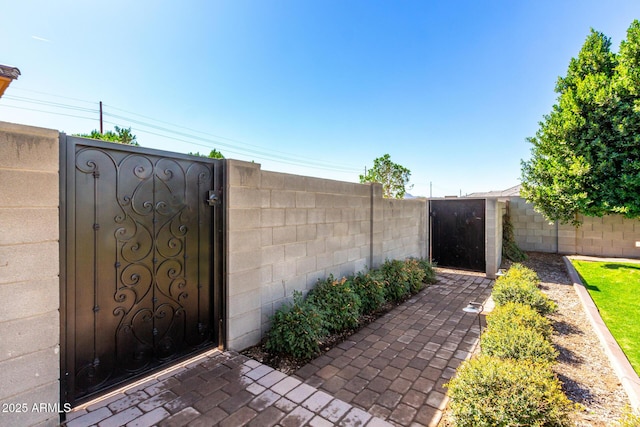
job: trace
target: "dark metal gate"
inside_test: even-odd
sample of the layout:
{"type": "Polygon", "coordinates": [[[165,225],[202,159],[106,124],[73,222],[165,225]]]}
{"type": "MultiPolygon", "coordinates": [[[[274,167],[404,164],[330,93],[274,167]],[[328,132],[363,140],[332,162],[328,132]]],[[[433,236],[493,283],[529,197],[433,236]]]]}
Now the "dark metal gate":
{"type": "Polygon", "coordinates": [[[222,167],[221,161],[61,135],[61,217],[62,235],[61,302],[62,382],[63,401],[76,404],[100,392],[202,349],[222,344],[221,229],[220,207],[222,167]]]}
{"type": "Polygon", "coordinates": [[[431,236],[431,254],[433,260],[440,266],[457,268],[484,272],[486,267],[485,248],[485,199],[445,199],[443,200],[430,200],[431,236]]]}

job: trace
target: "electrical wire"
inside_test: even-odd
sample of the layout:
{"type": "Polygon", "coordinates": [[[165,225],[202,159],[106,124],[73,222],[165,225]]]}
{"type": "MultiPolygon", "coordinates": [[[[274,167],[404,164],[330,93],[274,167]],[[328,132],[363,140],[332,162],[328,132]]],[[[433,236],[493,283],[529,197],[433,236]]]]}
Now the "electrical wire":
{"type": "MultiPolygon", "coordinates": [[[[331,161],[327,162],[304,156],[293,156],[283,151],[273,150],[265,151],[259,146],[193,129],[164,121],[109,105],[109,109],[117,110],[133,116],[141,117],[147,120],[143,121],[134,119],[125,115],[115,114],[103,110],[103,116],[109,117],[138,125],[135,131],[174,140],[210,149],[223,147],[225,151],[240,155],[252,155],[257,158],[297,166],[346,173],[359,173],[360,169],[331,161]],[[227,142],[218,141],[221,139],[243,145],[238,147],[227,142]],[[190,131],[186,132],[171,129],[171,127],[190,131]],[[164,126],[154,124],[147,121],[160,123],[164,126]],[[205,135],[205,137],[194,135],[193,133],[205,135]]],[[[96,114],[100,111],[97,107],[97,103],[75,98],[38,91],[19,88],[24,91],[90,104],[93,108],[84,107],[65,103],[12,95],[6,95],[2,98],[14,102],[30,104],[59,109],[96,114]]],[[[54,111],[31,108],[3,103],[0,106],[82,119],[95,121],[95,117],[88,117],[54,111]]],[[[121,125],[121,123],[102,120],[106,124],[121,125]]]]}

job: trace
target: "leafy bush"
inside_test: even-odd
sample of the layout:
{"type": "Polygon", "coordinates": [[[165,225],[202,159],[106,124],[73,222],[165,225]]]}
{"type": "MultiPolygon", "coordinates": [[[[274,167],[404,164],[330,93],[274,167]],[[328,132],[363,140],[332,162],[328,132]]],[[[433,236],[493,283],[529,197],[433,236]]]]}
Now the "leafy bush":
{"type": "Polygon", "coordinates": [[[539,285],[540,281],[539,277],[535,271],[519,263],[514,263],[503,277],[504,278],[515,281],[522,281],[530,283],[534,285],[539,285]]]}
{"type": "Polygon", "coordinates": [[[323,324],[326,330],[330,332],[334,332],[357,327],[361,308],[361,301],[350,280],[343,278],[337,281],[331,274],[326,280],[319,280],[315,287],[310,291],[307,297],[307,302],[318,308],[321,312],[324,320],[323,324]]]}
{"type": "Polygon", "coordinates": [[[572,404],[562,392],[560,383],[548,366],[535,364],[528,361],[517,361],[482,355],[463,363],[456,376],[447,385],[451,399],[450,404],[453,420],[458,427],[530,426],[570,426],[569,415],[572,404]]]}
{"type": "Polygon", "coordinates": [[[505,322],[501,322],[493,324],[485,330],[480,339],[480,346],[482,354],[493,356],[505,359],[524,360],[540,363],[551,363],[557,358],[558,354],[554,347],[543,335],[528,327],[523,326],[517,323],[510,324],[505,322]]]}
{"type": "Polygon", "coordinates": [[[309,359],[315,356],[319,351],[319,341],[322,337],[323,331],[323,316],[319,309],[304,300],[300,292],[295,291],[293,304],[285,304],[274,314],[266,345],[267,351],[291,355],[300,359],[309,359]]]}
{"type": "Polygon", "coordinates": [[[545,338],[549,339],[552,333],[553,329],[549,320],[541,315],[530,306],[519,303],[507,302],[506,304],[496,307],[487,317],[487,325],[489,329],[494,328],[502,329],[509,325],[516,325],[529,328],[540,334],[545,338]]]}
{"type": "Polygon", "coordinates": [[[404,261],[396,260],[386,260],[378,271],[382,279],[385,283],[385,300],[399,302],[411,294],[419,292],[424,286],[427,271],[425,268],[425,264],[416,259],[409,258],[404,261]]]}
{"type": "Polygon", "coordinates": [[[493,298],[497,306],[503,305],[509,302],[521,303],[529,306],[544,316],[557,310],[557,305],[542,293],[538,287],[539,279],[536,273],[532,270],[519,264],[514,264],[505,275],[498,278],[495,283],[492,293],[493,298]]]}
{"type": "Polygon", "coordinates": [[[426,275],[425,271],[418,260],[413,258],[409,258],[404,261],[403,266],[407,276],[407,280],[408,286],[410,293],[414,294],[418,292],[424,288],[424,280],[426,275]]]}
{"type": "Polygon", "coordinates": [[[360,298],[361,302],[361,313],[366,314],[372,313],[379,309],[385,302],[385,288],[384,283],[377,272],[373,271],[368,273],[359,272],[355,276],[351,278],[351,281],[353,288],[360,298]]]}
{"type": "Polygon", "coordinates": [[[431,284],[436,282],[436,274],[434,268],[435,264],[426,259],[422,258],[418,259],[418,263],[425,273],[425,276],[423,280],[424,284],[431,284]]]}
{"type": "Polygon", "coordinates": [[[407,271],[404,267],[404,262],[399,260],[386,260],[380,268],[379,272],[385,284],[385,299],[388,301],[393,301],[398,302],[403,300],[410,292],[409,276],[407,271]]]}

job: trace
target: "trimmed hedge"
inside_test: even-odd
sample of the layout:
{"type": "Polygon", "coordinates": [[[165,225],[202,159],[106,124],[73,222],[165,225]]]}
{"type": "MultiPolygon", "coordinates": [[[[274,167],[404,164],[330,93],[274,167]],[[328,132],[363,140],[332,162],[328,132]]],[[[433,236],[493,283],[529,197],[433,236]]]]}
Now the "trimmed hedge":
{"type": "Polygon", "coordinates": [[[285,304],[272,316],[272,325],[266,345],[267,350],[271,352],[288,354],[301,359],[309,359],[319,352],[319,343],[323,333],[323,316],[318,308],[304,300],[300,292],[295,291],[293,304],[285,304]]]}
{"type": "Polygon", "coordinates": [[[457,374],[447,385],[451,399],[450,406],[455,424],[459,427],[531,426],[570,426],[571,403],[562,391],[560,383],[551,370],[549,366],[536,364],[527,360],[518,361],[483,355],[464,362],[457,374]]]}
{"type": "Polygon", "coordinates": [[[346,278],[336,280],[331,274],[327,279],[318,281],[316,285],[309,293],[307,297],[307,303],[319,309],[322,314],[324,328],[330,333],[353,328],[357,326],[359,317],[361,313],[361,301],[350,280],[346,278]]]}
{"type": "Polygon", "coordinates": [[[421,259],[408,259],[404,261],[394,260],[387,260],[380,269],[337,280],[332,276],[318,282],[305,299],[300,292],[295,291],[293,304],[285,304],[271,317],[272,325],[266,341],[266,349],[270,352],[289,355],[306,361],[318,354],[320,341],[328,335],[357,327],[360,315],[373,313],[378,310],[388,301],[398,302],[419,291],[427,284],[436,281],[432,263],[421,259]]]}
{"type": "Polygon", "coordinates": [[[542,315],[550,314],[557,310],[557,305],[540,291],[538,287],[540,281],[536,273],[532,270],[526,267],[516,263],[508,271],[505,275],[498,278],[495,283],[492,293],[493,298],[497,306],[503,305],[509,302],[521,303],[530,306],[542,315]]]}
{"type": "Polygon", "coordinates": [[[378,273],[374,272],[366,273],[360,272],[351,278],[353,288],[360,298],[361,302],[361,314],[369,314],[376,311],[386,302],[385,297],[385,289],[384,282],[378,273]]]}
{"type": "Polygon", "coordinates": [[[466,362],[459,368],[455,377],[445,386],[449,388],[451,412],[454,424],[459,427],[484,426],[570,426],[569,415],[574,407],[562,392],[560,382],[550,368],[559,354],[550,341],[552,330],[550,322],[543,315],[556,310],[557,306],[538,289],[539,278],[535,272],[519,264],[514,264],[509,271],[495,282],[492,295],[497,307],[487,318],[487,327],[480,338],[480,355],[466,362]]]}
{"type": "Polygon", "coordinates": [[[550,338],[553,331],[551,323],[547,318],[540,315],[539,313],[529,306],[521,303],[507,302],[506,304],[495,307],[493,311],[487,316],[487,328],[499,328],[503,329],[508,325],[517,325],[523,327],[529,328],[540,334],[546,339],[550,338]]]}
{"type": "Polygon", "coordinates": [[[551,364],[557,358],[558,353],[552,345],[543,335],[528,327],[517,324],[498,323],[488,327],[482,335],[480,341],[481,352],[487,355],[494,356],[505,359],[521,360],[526,360],[538,363],[544,363],[551,364]]]}

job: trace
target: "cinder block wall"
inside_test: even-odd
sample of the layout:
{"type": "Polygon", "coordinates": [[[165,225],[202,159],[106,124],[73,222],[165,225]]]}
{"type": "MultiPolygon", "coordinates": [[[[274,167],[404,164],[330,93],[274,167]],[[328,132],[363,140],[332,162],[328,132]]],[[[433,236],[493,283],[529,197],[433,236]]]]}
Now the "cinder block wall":
{"type": "Polygon", "coordinates": [[[581,215],[577,218],[583,223],[580,227],[564,224],[550,223],[529,204],[523,199],[518,197],[510,199],[510,210],[517,244],[524,250],[546,252],[556,252],[564,254],[576,254],[596,256],[640,258],[640,247],[636,247],[636,242],[640,242],[640,220],[634,219],[629,219],[619,215],[610,215],[602,218],[586,217],[581,215]]]}
{"type": "Polygon", "coordinates": [[[325,278],[330,274],[339,277],[352,274],[368,267],[376,267],[387,258],[421,257],[426,255],[427,229],[425,200],[383,200],[380,184],[367,185],[263,171],[259,164],[227,160],[226,210],[228,227],[227,244],[228,323],[227,340],[230,349],[242,349],[257,343],[269,327],[269,317],[286,301],[291,299],[295,290],[305,293],[321,278],[325,278]]]}
{"type": "Polygon", "coordinates": [[[584,222],[578,229],[574,228],[575,236],[575,252],[579,254],[612,257],[640,258],[640,247],[636,247],[636,242],[640,242],[640,220],[629,219],[619,215],[611,215],[600,218],[586,217],[580,216],[579,219],[584,222]]]}
{"type": "Polygon", "coordinates": [[[523,198],[517,197],[509,199],[509,208],[512,225],[513,225],[516,242],[521,249],[527,251],[549,252],[554,253],[558,251],[558,230],[555,222],[549,223],[542,215],[535,211],[533,205],[526,202],[523,198]]]}
{"type": "Polygon", "coordinates": [[[416,199],[398,200],[382,199],[381,191],[378,199],[383,203],[382,224],[383,229],[382,242],[382,249],[379,253],[381,258],[376,259],[376,266],[386,259],[403,259],[409,256],[428,257],[428,213],[426,200],[416,199]]]}
{"type": "Polygon", "coordinates": [[[59,202],[58,178],[59,138],[57,131],[0,122],[0,407],[11,411],[0,413],[0,426],[58,425],[58,412],[34,411],[34,405],[47,404],[53,406],[59,403],[59,254],[58,244],[59,234],[58,212],[59,202]],[[16,413],[16,404],[27,412],[16,413]]]}

